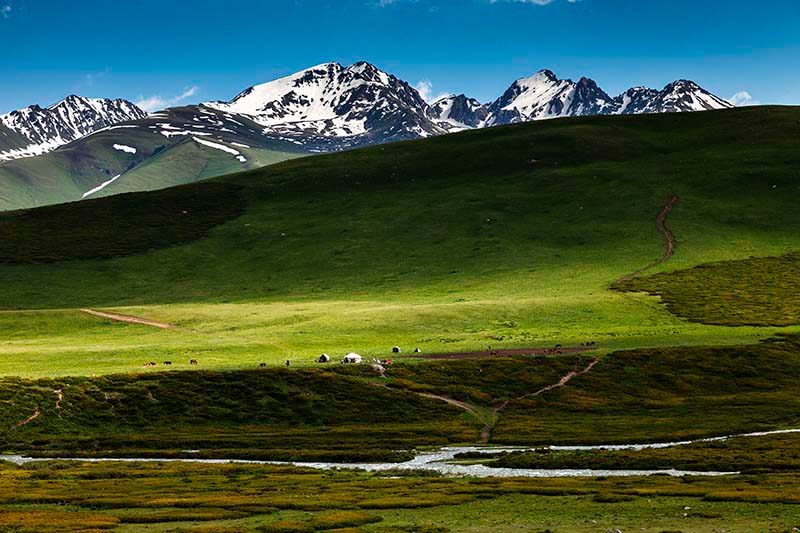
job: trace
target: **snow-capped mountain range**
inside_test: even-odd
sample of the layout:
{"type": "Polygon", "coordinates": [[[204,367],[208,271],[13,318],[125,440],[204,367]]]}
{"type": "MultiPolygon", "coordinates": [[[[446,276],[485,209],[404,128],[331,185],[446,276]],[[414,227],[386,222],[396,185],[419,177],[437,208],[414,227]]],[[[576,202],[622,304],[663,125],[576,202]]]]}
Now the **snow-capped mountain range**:
{"type": "Polygon", "coordinates": [[[465,130],[562,117],[702,111],[734,107],[690,81],[678,80],[661,89],[633,88],[613,98],[590,79],[562,80],[548,69],[516,81],[497,99],[486,104],[465,95],[449,96],[429,104],[412,85],[363,61],[346,67],[336,63],[325,63],[279,79],[248,88],[229,102],[211,102],[172,108],[148,114],[127,100],[91,99],[73,95],[45,109],[35,105],[0,116],[0,210],[13,209],[161,188],[255,168],[302,155],[433,136],[465,130]]]}
{"type": "Polygon", "coordinates": [[[680,80],[669,84],[661,91],[640,87],[630,89],[613,99],[592,80],[584,77],[577,82],[570,80],[561,80],[551,71],[543,70],[530,77],[515,81],[502,96],[490,104],[479,106],[475,100],[468,99],[464,95],[446,97],[432,104],[439,118],[465,128],[484,127],[554,118],[579,116],[687,112],[731,108],[732,104],[708,92],[692,81],[680,80]]]}
{"type": "MultiPolygon", "coordinates": [[[[571,116],[683,112],[729,108],[731,104],[687,80],[673,82],[660,91],[641,87],[633,88],[616,97],[609,96],[592,79],[562,80],[549,70],[543,70],[530,77],[517,80],[496,100],[485,104],[464,95],[449,96],[429,104],[410,84],[366,62],[359,62],[347,67],[334,63],[325,63],[273,81],[248,88],[229,102],[208,102],[193,107],[200,117],[212,110],[235,122],[240,117],[261,127],[261,134],[268,140],[290,142],[312,152],[337,150],[366,145],[428,137],[461,130],[571,116]]],[[[0,116],[0,161],[40,155],[108,127],[148,118],[146,113],[127,100],[94,99],[71,96],[45,109],[36,105],[0,116]]]]}
{"type": "Polygon", "coordinates": [[[15,134],[15,142],[11,142],[9,131],[2,131],[6,142],[0,145],[0,161],[34,156],[46,153],[99,130],[123,122],[146,118],[147,114],[142,110],[127,100],[95,99],[72,95],[51,106],[44,108],[34,105],[0,116],[0,124],[15,134]]]}

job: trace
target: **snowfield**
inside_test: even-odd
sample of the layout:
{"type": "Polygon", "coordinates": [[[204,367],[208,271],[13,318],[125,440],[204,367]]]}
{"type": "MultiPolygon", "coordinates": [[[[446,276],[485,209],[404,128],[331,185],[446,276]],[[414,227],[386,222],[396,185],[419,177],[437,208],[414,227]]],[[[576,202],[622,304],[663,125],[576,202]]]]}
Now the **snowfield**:
{"type": "Polygon", "coordinates": [[[136,154],[137,153],[137,149],[129,146],[118,144],[114,144],[113,147],[116,150],[132,154],[136,154]]]}
{"type": "Polygon", "coordinates": [[[194,137],[193,140],[199,144],[234,155],[240,162],[244,163],[248,160],[238,151],[225,145],[217,143],[194,137]]]}

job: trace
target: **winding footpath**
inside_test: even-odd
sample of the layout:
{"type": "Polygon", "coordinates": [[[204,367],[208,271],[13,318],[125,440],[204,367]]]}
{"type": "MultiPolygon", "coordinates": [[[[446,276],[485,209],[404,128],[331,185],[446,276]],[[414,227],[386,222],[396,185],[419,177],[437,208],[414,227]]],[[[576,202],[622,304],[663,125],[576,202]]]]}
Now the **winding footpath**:
{"type": "Polygon", "coordinates": [[[676,242],[673,233],[666,223],[667,218],[675,206],[681,199],[677,196],[672,195],[658,215],[656,219],[656,225],[657,229],[664,239],[665,245],[665,249],[663,255],[658,259],[649,264],[644,267],[617,280],[613,285],[624,283],[633,279],[639,275],[667,262],[674,254],[676,247],[676,242]]]}
{"type": "MultiPolygon", "coordinates": [[[[601,358],[594,358],[587,366],[582,369],[575,368],[563,376],[556,382],[543,387],[534,392],[506,400],[496,405],[492,410],[492,414],[491,418],[487,418],[478,408],[468,403],[445,396],[431,393],[425,393],[413,391],[409,391],[419,396],[444,402],[459,408],[473,415],[481,422],[485,424],[481,431],[481,443],[486,444],[490,441],[492,432],[497,422],[499,414],[513,401],[519,401],[542,395],[553,390],[564,387],[571,381],[577,377],[584,375],[591,371],[599,362],[601,358]]],[[[373,384],[374,386],[387,387],[382,384],[373,384]]]]}
{"type": "Polygon", "coordinates": [[[81,312],[95,316],[126,323],[145,325],[163,329],[177,329],[175,325],[150,320],[132,316],[105,312],[85,308],[80,310],[81,312]]]}
{"type": "Polygon", "coordinates": [[[41,415],[41,411],[39,406],[37,405],[33,414],[24,420],[19,422],[14,425],[12,429],[17,429],[27,425],[36,419],[41,415]]]}
{"type": "Polygon", "coordinates": [[[498,415],[502,411],[513,401],[519,401],[539,396],[556,389],[564,387],[575,378],[586,374],[594,368],[601,359],[595,358],[584,368],[579,370],[577,367],[560,378],[558,382],[546,386],[534,392],[510,399],[504,401],[495,407],[493,420],[484,427],[481,432],[481,442],[486,445],[491,438],[492,431],[497,422],[498,415]]]}

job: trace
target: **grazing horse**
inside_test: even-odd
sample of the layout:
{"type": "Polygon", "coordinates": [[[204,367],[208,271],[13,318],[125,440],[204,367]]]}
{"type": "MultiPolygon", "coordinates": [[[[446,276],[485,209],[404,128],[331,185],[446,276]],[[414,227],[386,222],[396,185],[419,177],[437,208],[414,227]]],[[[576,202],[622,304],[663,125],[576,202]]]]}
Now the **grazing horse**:
{"type": "Polygon", "coordinates": [[[262,369],[263,369],[267,368],[267,364],[262,362],[262,363],[259,364],[259,368],[262,369]]]}
{"type": "Polygon", "coordinates": [[[172,362],[170,361],[164,361],[163,364],[165,366],[171,366],[172,364],[172,362]]]}
{"type": "Polygon", "coordinates": [[[193,359],[191,360],[190,361],[190,365],[197,366],[199,364],[197,360],[193,359]]]}

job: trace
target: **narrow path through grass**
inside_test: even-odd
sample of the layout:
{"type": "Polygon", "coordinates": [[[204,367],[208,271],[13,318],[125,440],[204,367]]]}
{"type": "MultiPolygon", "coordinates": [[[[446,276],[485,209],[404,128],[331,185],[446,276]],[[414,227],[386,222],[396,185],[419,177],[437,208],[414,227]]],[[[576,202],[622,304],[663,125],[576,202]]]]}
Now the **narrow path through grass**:
{"type": "Polygon", "coordinates": [[[576,363],[576,368],[566,374],[557,382],[546,386],[532,393],[506,400],[493,408],[494,416],[491,423],[486,425],[481,432],[481,441],[485,444],[490,441],[492,431],[497,422],[499,413],[507,407],[511,401],[518,401],[542,395],[555,389],[563,387],[575,378],[584,375],[591,371],[600,360],[597,356],[582,370],[578,370],[576,363]]]}
{"type": "Polygon", "coordinates": [[[674,254],[676,246],[676,242],[672,231],[666,224],[666,219],[674,207],[681,199],[677,196],[673,195],[667,202],[658,215],[656,219],[656,225],[659,232],[663,236],[665,243],[665,250],[662,257],[642,268],[617,280],[614,284],[624,283],[631,280],[639,275],[652,269],[668,261],[674,254]]]}
{"type": "Polygon", "coordinates": [[[177,329],[174,325],[126,315],[98,311],[90,309],[80,309],[81,312],[108,319],[121,322],[146,325],[162,329],[177,329]]]}

